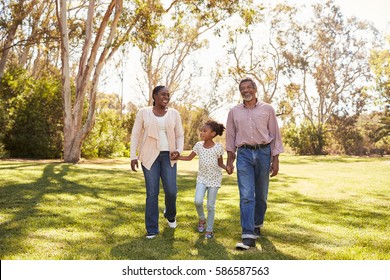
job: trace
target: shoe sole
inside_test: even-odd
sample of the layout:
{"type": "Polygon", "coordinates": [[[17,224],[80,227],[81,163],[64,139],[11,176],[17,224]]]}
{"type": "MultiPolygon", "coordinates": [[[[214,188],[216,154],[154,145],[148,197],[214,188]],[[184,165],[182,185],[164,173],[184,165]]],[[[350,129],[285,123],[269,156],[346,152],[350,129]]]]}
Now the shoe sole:
{"type": "Polygon", "coordinates": [[[152,235],[150,236],[146,236],[147,239],[152,239],[156,237],[156,235],[152,235]]]}
{"type": "Polygon", "coordinates": [[[252,248],[256,248],[253,246],[249,246],[244,244],[244,243],[241,242],[236,244],[236,249],[241,251],[245,251],[250,249],[252,248]]]}

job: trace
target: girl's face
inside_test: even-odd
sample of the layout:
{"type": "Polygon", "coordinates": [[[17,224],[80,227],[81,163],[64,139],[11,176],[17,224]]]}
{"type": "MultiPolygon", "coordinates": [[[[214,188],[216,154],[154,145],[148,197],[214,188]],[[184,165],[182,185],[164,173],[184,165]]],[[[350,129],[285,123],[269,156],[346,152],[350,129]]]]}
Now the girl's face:
{"type": "Polygon", "coordinates": [[[216,136],[216,132],[212,131],[212,129],[207,125],[203,125],[200,130],[200,138],[204,141],[206,141],[212,139],[216,136]]]}
{"type": "Polygon", "coordinates": [[[170,95],[168,89],[164,87],[165,88],[160,89],[156,95],[154,95],[155,104],[158,106],[165,107],[167,106],[170,100],[170,95]]]}

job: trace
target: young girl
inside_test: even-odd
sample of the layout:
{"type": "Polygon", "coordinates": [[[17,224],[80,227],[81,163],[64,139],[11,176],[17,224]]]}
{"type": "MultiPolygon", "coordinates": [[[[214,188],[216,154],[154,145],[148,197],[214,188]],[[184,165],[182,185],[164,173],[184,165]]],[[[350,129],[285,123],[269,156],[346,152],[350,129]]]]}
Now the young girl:
{"type": "Polygon", "coordinates": [[[198,225],[197,227],[199,232],[204,232],[205,228],[206,220],[203,207],[203,200],[207,190],[207,224],[205,238],[211,238],[214,236],[213,229],[215,210],[215,205],[217,193],[221,185],[222,177],[221,168],[226,170],[226,167],[223,163],[223,159],[224,149],[220,143],[214,143],[213,138],[218,135],[222,135],[225,128],[223,125],[213,121],[207,121],[201,128],[200,133],[200,137],[203,141],[198,142],[194,145],[193,150],[189,156],[180,156],[178,160],[191,161],[197,154],[199,158],[199,165],[195,196],[195,204],[199,219],[198,225]]]}

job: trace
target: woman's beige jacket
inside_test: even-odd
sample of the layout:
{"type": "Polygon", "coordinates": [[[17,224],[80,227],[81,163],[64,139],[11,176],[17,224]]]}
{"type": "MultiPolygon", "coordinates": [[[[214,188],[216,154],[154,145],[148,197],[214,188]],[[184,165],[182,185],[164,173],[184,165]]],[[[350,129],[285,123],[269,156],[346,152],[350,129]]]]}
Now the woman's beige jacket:
{"type": "MultiPolygon", "coordinates": [[[[141,162],[143,166],[149,170],[160,153],[159,142],[159,135],[157,119],[152,110],[152,107],[147,107],[139,110],[132,130],[130,152],[130,160],[138,159],[141,162]]],[[[177,151],[181,153],[184,147],[184,133],[181,118],[179,112],[172,108],[168,108],[166,115],[166,128],[169,147],[170,152],[177,151]]],[[[172,167],[177,161],[171,161],[172,167]]]]}

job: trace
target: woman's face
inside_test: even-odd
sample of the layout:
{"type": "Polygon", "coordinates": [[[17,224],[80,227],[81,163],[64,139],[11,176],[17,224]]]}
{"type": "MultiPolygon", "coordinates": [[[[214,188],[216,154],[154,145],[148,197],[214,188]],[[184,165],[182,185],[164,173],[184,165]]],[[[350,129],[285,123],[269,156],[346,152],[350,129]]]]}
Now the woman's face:
{"type": "Polygon", "coordinates": [[[155,105],[157,106],[166,107],[168,104],[170,100],[170,94],[167,88],[163,87],[165,88],[160,89],[156,95],[154,95],[155,105]]]}

